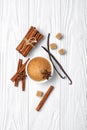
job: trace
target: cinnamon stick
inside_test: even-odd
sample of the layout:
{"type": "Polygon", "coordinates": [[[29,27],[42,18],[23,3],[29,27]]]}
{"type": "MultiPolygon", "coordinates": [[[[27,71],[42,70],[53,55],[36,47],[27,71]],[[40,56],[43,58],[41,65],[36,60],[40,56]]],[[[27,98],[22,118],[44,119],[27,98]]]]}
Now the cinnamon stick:
{"type": "MultiPolygon", "coordinates": [[[[32,26],[31,27],[26,35],[22,41],[18,46],[16,49],[17,50],[18,50],[21,54],[24,48],[23,46],[26,45],[24,39],[27,38],[28,40],[31,36],[32,37],[33,32],[37,29],[36,28],[32,26]],[[22,48],[23,48],[23,49],[22,50],[22,48]]],[[[27,46],[24,47],[26,48],[27,46]]]]}
{"type": "Polygon", "coordinates": [[[19,51],[23,56],[23,53],[27,47],[27,46],[24,39],[26,38],[27,39],[31,38],[32,36],[33,38],[34,33],[36,33],[37,32],[35,27],[32,27],[30,30],[28,35],[26,36],[25,37],[22,41],[24,43],[22,47],[19,51]]]}
{"type": "Polygon", "coordinates": [[[13,82],[15,81],[20,74],[20,73],[24,71],[27,63],[29,61],[29,57],[27,60],[19,69],[11,79],[13,82]]]}
{"type": "Polygon", "coordinates": [[[35,29],[36,31],[36,28],[32,26],[31,26],[28,32],[25,36],[26,38],[30,38],[29,37],[32,33],[35,29]]]}
{"type": "MultiPolygon", "coordinates": [[[[32,46],[30,45],[26,47],[26,48],[22,53],[23,56],[27,56],[28,53],[32,50],[32,46]]],[[[35,37],[37,41],[37,42],[36,42],[31,43],[35,46],[37,43],[38,42],[44,37],[43,36],[43,35],[39,33],[39,35],[38,33],[35,37]]]]}
{"type": "MultiPolygon", "coordinates": [[[[25,81],[26,77],[23,77],[22,80],[22,91],[25,91],[25,81]]],[[[26,75],[25,69],[22,73],[25,75],[26,75]]]]}
{"type": "MultiPolygon", "coordinates": [[[[19,59],[18,64],[17,72],[19,69],[22,65],[22,59],[19,59]]],[[[15,81],[15,84],[14,84],[17,88],[18,84],[18,81],[19,83],[18,77],[15,81]]]]}
{"type": "Polygon", "coordinates": [[[43,37],[43,35],[41,33],[38,39],[39,42],[43,37]]]}
{"type": "MultiPolygon", "coordinates": [[[[19,51],[21,50],[25,42],[24,40],[24,38],[18,46],[17,46],[16,50],[19,51]]],[[[34,29],[34,28],[35,27],[31,26],[25,37],[28,38],[30,34],[31,34],[34,29]]]]}
{"type": "Polygon", "coordinates": [[[53,86],[50,86],[46,93],[45,94],[40,102],[36,108],[37,111],[39,111],[42,107],[50,94],[54,88],[53,86]]]}
{"type": "MultiPolygon", "coordinates": [[[[25,56],[29,53],[30,49],[29,48],[30,46],[32,50],[32,46],[30,45],[25,45],[25,49],[24,47],[23,50],[21,52],[22,55],[25,56]]],[[[32,35],[28,35],[30,36],[26,39],[32,38],[30,37],[35,37],[35,35],[37,32],[37,30],[35,28],[32,33],[30,34],[32,35]]],[[[26,44],[26,43],[25,42],[25,44],[26,44]]]]}

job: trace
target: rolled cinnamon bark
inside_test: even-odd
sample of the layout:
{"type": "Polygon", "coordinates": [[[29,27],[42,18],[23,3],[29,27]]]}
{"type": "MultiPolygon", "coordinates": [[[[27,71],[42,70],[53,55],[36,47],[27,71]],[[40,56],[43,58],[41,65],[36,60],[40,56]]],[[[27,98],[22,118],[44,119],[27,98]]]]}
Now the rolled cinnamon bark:
{"type": "MultiPolygon", "coordinates": [[[[26,77],[23,77],[22,80],[22,91],[25,91],[25,81],[26,77]]],[[[22,75],[26,75],[25,69],[22,73],[24,74],[22,75]]]]}
{"type": "Polygon", "coordinates": [[[30,30],[28,35],[24,37],[24,39],[22,40],[24,44],[23,45],[21,49],[19,51],[23,56],[23,53],[27,47],[26,42],[25,44],[25,38],[28,39],[32,37],[33,37],[33,35],[37,32],[35,27],[32,27],[30,30]]]}
{"type": "MultiPolygon", "coordinates": [[[[31,48],[34,48],[30,45],[26,45],[26,44],[25,42],[25,46],[22,50],[21,53],[23,56],[27,56],[28,52],[29,54],[30,49],[29,48],[33,49],[31,48]]],[[[27,39],[34,37],[35,37],[35,36],[37,32],[37,30],[35,28],[32,33],[31,32],[31,36],[30,34],[29,37],[27,39]]]]}
{"type": "Polygon", "coordinates": [[[29,60],[29,57],[27,60],[19,69],[11,79],[12,83],[13,82],[18,78],[19,75],[20,77],[20,73],[22,73],[25,69],[26,65],[29,60]]]}
{"type": "MultiPolygon", "coordinates": [[[[39,41],[43,38],[43,35],[38,32],[37,32],[35,36],[34,37],[36,38],[37,42],[34,42],[32,43],[35,47],[39,41]]],[[[22,54],[23,56],[27,56],[27,54],[34,48],[30,45],[28,46],[27,46],[25,50],[24,50],[22,54]]]]}
{"type": "Polygon", "coordinates": [[[50,94],[54,88],[53,86],[50,86],[46,93],[45,94],[40,102],[36,108],[37,111],[39,111],[42,107],[50,94]]]}
{"type": "MultiPolygon", "coordinates": [[[[18,46],[17,46],[16,50],[20,52],[20,51],[22,48],[25,42],[24,40],[24,38],[18,46]]],[[[29,38],[29,34],[30,36],[32,32],[35,28],[32,26],[31,26],[25,37],[28,38],[29,38]]]]}
{"type": "MultiPolygon", "coordinates": [[[[22,65],[22,59],[19,59],[18,64],[17,72],[19,69],[22,65]]],[[[17,87],[18,87],[19,79],[18,78],[15,80],[15,84],[13,84],[17,87]]]]}

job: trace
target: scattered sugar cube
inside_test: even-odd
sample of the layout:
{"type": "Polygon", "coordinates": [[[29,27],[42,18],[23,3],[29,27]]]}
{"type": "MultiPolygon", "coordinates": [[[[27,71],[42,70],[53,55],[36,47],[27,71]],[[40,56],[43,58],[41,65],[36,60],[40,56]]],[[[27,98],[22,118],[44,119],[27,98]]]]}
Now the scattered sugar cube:
{"type": "Polygon", "coordinates": [[[41,97],[43,94],[43,92],[39,91],[37,91],[36,95],[37,97],[41,97]]]}
{"type": "Polygon", "coordinates": [[[65,54],[65,50],[63,49],[61,49],[58,51],[60,55],[61,55],[65,54]]]}
{"type": "Polygon", "coordinates": [[[63,35],[60,33],[59,32],[56,36],[56,38],[60,40],[61,38],[62,40],[63,35]]]}
{"type": "Polygon", "coordinates": [[[50,47],[52,50],[57,48],[57,45],[55,43],[51,43],[50,46],[50,47]]]}

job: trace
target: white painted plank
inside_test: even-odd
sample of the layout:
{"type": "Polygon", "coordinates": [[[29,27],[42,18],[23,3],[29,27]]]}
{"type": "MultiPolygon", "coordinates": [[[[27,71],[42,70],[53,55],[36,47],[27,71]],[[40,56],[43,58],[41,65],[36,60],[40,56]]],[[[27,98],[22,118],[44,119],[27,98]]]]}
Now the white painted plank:
{"type": "Polygon", "coordinates": [[[86,79],[87,71],[86,73],[87,67],[86,59],[87,51],[87,46],[86,39],[85,35],[87,31],[85,21],[85,13],[86,5],[85,0],[84,1],[78,0],[74,1],[70,0],[71,1],[66,0],[64,1],[62,0],[61,3],[61,31],[64,32],[65,37],[63,41],[60,43],[62,44],[61,47],[63,46],[67,51],[67,56],[62,58],[61,59],[61,63],[66,66],[65,67],[67,71],[71,76],[73,81],[73,85],[71,87],[68,85],[68,81],[64,86],[63,82],[61,82],[61,129],[72,130],[86,130],[87,128],[87,118],[86,120],[87,112],[87,108],[86,104],[87,100],[86,95],[87,91],[86,87],[87,83],[87,77],[86,79]]]}

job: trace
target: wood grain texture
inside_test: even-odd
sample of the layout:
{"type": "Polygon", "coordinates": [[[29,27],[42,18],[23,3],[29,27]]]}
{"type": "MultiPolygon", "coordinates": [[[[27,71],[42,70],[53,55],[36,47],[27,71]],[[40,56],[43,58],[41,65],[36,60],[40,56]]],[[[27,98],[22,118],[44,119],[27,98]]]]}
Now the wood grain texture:
{"type": "Polygon", "coordinates": [[[0,130],[87,130],[87,0],[0,0],[0,60],[0,130]],[[45,57],[49,57],[48,56],[45,51],[41,49],[41,45],[46,46],[46,38],[48,33],[51,32],[51,37],[50,42],[56,42],[58,45],[58,49],[64,48],[67,52],[67,54],[63,56],[58,55],[58,50],[52,52],[64,67],[64,68],[69,74],[73,81],[73,85],[70,87],[68,80],[62,80],[55,74],[53,78],[49,82],[42,84],[38,84],[34,83],[31,79],[27,79],[26,86],[26,91],[24,92],[21,91],[21,83],[18,88],[15,88],[13,83],[9,80],[16,71],[18,58],[22,58],[25,62],[27,58],[22,57],[22,55],[18,53],[15,49],[22,39],[28,30],[31,25],[36,26],[45,36],[44,41],[39,45],[38,45],[34,51],[32,51],[29,57],[32,57],[40,55],[45,57]],[[40,100],[40,99],[35,96],[36,92],[38,89],[44,92],[46,92],[50,85],[56,86],[53,92],[49,98],[44,105],[40,112],[37,112],[35,109],[40,100]],[[60,31],[65,37],[60,41],[55,38],[55,35],[60,31]]]}

